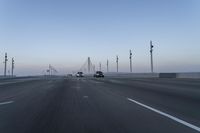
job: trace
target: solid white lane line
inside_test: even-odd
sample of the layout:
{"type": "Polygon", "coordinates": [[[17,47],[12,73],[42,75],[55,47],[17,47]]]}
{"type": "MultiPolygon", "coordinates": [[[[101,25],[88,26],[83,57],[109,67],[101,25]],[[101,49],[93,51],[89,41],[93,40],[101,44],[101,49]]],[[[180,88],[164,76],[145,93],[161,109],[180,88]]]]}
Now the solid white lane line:
{"type": "Polygon", "coordinates": [[[13,103],[15,101],[6,101],[8,102],[4,102],[0,103],[0,105],[4,105],[13,103]]]}
{"type": "Polygon", "coordinates": [[[177,122],[193,129],[200,132],[200,127],[198,127],[194,125],[180,119],[171,115],[158,110],[146,105],[139,102],[135,100],[128,98],[126,99],[141,106],[150,110],[159,114],[168,118],[177,122]]]}

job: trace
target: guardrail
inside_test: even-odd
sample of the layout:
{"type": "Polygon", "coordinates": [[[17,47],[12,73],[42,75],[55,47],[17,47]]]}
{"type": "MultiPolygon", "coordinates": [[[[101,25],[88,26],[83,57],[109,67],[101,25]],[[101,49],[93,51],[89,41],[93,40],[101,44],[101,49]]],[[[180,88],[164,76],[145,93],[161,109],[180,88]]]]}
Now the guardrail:
{"type": "Polygon", "coordinates": [[[115,78],[119,77],[122,78],[122,77],[127,78],[200,78],[200,72],[190,72],[186,73],[105,73],[105,76],[110,77],[117,77],[115,78]]]}

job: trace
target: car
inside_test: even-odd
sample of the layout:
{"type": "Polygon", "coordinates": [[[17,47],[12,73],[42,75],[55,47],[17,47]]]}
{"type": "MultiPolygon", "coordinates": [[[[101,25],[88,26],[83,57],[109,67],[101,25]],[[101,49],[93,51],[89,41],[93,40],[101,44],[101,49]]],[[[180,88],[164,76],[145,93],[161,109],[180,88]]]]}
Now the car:
{"type": "Polygon", "coordinates": [[[96,74],[95,72],[94,77],[104,77],[104,75],[102,71],[96,71],[96,74]]]}
{"type": "Polygon", "coordinates": [[[76,77],[84,77],[84,76],[83,72],[77,72],[76,77]]]}

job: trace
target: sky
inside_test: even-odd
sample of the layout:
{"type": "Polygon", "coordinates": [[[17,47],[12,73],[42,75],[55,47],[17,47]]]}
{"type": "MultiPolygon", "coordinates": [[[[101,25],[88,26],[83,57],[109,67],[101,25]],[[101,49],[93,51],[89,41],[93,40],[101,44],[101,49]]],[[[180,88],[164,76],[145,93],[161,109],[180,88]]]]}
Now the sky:
{"type": "Polygon", "coordinates": [[[200,72],[200,0],[75,0],[71,1],[65,0],[0,0],[0,75],[2,75],[4,67],[3,61],[5,52],[8,52],[8,69],[11,69],[11,58],[15,57],[15,75],[34,75],[43,74],[50,64],[56,68],[60,74],[64,74],[79,70],[81,66],[85,63],[89,56],[93,64],[98,68],[100,61],[104,72],[106,69],[106,60],[109,59],[109,69],[112,73],[116,71],[116,55],[119,55],[119,72],[129,72],[129,50],[131,49],[133,53],[133,72],[139,73],[144,72],[150,72],[150,40],[153,41],[154,48],[153,55],[155,72],[200,72]]]}

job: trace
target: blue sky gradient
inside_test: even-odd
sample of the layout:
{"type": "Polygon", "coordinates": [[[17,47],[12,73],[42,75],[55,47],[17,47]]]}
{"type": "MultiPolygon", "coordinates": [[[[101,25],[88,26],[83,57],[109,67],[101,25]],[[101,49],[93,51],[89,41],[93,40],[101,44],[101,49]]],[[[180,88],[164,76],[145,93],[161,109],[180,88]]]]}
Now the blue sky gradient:
{"type": "Polygon", "coordinates": [[[3,57],[6,51],[9,57],[9,63],[11,64],[11,57],[15,57],[16,63],[16,75],[25,75],[40,74],[51,64],[56,67],[61,74],[70,72],[79,69],[86,60],[89,55],[92,61],[97,67],[100,61],[105,71],[106,61],[109,58],[111,71],[116,71],[116,65],[115,61],[116,55],[119,55],[119,70],[122,72],[129,72],[129,49],[133,49],[133,68],[134,72],[150,72],[150,64],[149,41],[152,40],[154,44],[154,56],[155,72],[200,72],[200,1],[198,0],[108,0],[75,0],[71,1],[61,0],[0,0],[0,57],[1,61],[0,70],[0,74],[3,74],[3,57]]]}

